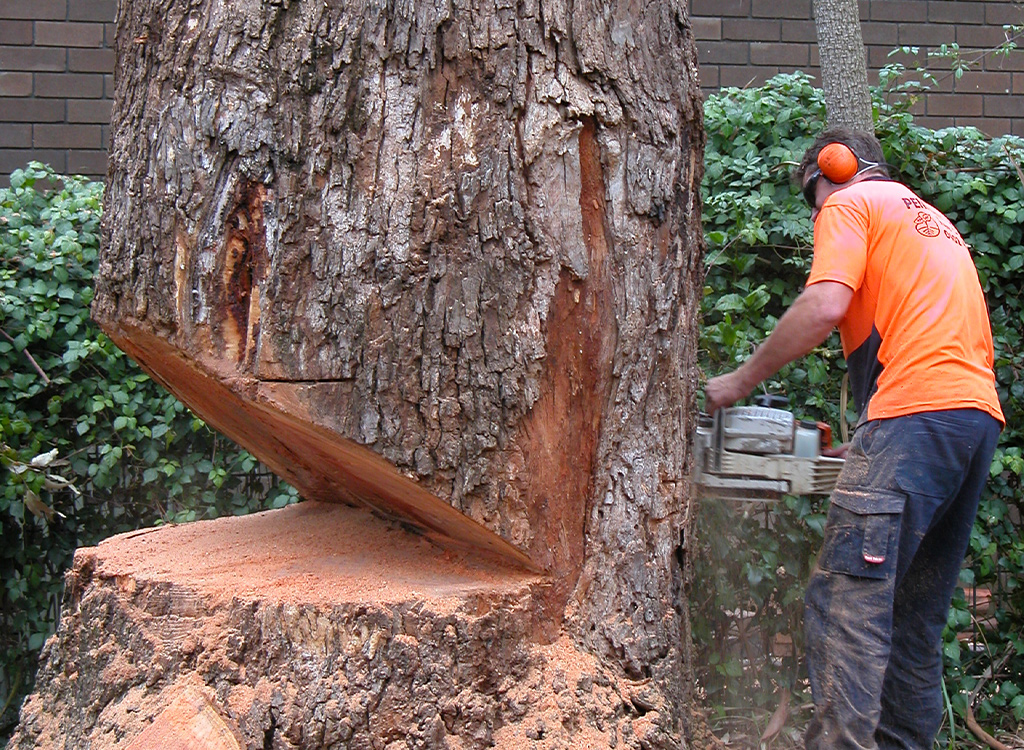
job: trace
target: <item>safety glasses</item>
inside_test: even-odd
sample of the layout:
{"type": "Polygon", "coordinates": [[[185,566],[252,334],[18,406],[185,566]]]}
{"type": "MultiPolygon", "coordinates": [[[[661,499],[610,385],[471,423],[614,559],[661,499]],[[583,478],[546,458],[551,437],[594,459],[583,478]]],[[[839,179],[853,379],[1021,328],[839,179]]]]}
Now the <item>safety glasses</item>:
{"type": "Polygon", "coordinates": [[[819,179],[823,177],[821,170],[817,169],[811,176],[808,181],[804,184],[802,193],[805,200],[812,210],[816,207],[816,189],[819,179]]]}

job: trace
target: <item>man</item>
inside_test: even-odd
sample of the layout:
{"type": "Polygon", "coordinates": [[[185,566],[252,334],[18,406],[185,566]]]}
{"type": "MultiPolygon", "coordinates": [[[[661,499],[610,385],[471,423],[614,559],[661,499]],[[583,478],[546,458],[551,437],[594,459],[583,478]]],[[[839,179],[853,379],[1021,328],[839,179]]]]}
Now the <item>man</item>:
{"type": "Polygon", "coordinates": [[[941,635],[1003,419],[994,383],[992,338],[985,301],[968,248],[946,216],[888,177],[880,144],[872,135],[836,128],[825,131],[806,152],[798,171],[814,220],[814,256],[806,287],[761,346],[737,370],[708,381],[705,407],[710,413],[746,397],[757,384],[824,341],[834,326],[839,326],[853,394],[861,415],[830,505],[823,546],[805,596],[806,653],[816,713],[805,735],[806,748],[931,748],[942,719],[941,635]]]}

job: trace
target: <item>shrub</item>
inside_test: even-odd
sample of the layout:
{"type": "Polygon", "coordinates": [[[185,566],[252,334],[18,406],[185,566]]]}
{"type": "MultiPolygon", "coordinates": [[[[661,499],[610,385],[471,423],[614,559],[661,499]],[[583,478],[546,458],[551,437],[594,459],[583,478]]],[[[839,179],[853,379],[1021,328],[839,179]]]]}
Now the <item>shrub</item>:
{"type": "Polygon", "coordinates": [[[30,689],[39,650],[55,625],[63,574],[77,546],[93,544],[113,534],[156,523],[186,521],[281,506],[295,499],[295,491],[270,476],[253,457],[211,430],[145,374],[90,322],[89,309],[97,258],[102,184],[58,175],[44,165],[35,163],[10,175],[11,188],[0,190],[0,381],[0,457],[6,480],[0,492],[0,524],[4,543],[0,548],[0,694],[4,699],[0,737],[11,727],[19,701],[30,689]]]}
{"type": "MultiPolygon", "coordinates": [[[[1021,538],[1022,421],[1024,402],[1021,362],[1022,311],[1018,284],[1024,261],[1024,141],[1010,137],[990,139],[971,127],[933,131],[915,125],[897,78],[883,75],[883,88],[875,92],[876,129],[889,163],[910,187],[946,213],[971,246],[990,308],[995,344],[998,388],[1007,420],[973,534],[962,584],[992,589],[998,609],[988,631],[972,623],[971,607],[961,590],[955,600],[944,642],[948,701],[962,720],[969,696],[991,664],[996,674],[981,688],[975,708],[978,719],[1010,729],[1024,716],[1024,696],[1014,686],[1024,685],[1024,602],[1018,582],[1024,574],[1024,543],[1021,538]]],[[[701,360],[706,373],[716,374],[736,366],[763,340],[802,287],[809,269],[813,232],[808,209],[788,176],[825,120],[823,95],[804,74],[778,76],[760,88],[723,90],[704,105],[707,145],[704,190],[704,222],[707,248],[701,360]]],[[[757,508],[706,501],[700,511],[701,555],[695,567],[694,633],[702,644],[701,683],[721,719],[742,707],[774,707],[777,688],[802,689],[805,675],[801,654],[803,588],[821,539],[827,501],[788,498],[781,503],[757,508]]],[[[798,417],[829,422],[838,433],[843,416],[854,420],[851,408],[842,416],[840,386],[845,366],[837,333],[763,385],[766,391],[785,394],[798,417]]]]}

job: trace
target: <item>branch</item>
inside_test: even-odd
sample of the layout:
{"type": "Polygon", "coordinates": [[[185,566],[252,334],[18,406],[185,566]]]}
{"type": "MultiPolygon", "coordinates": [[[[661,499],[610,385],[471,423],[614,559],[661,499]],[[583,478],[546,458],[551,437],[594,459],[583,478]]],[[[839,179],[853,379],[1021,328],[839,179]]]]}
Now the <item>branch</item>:
{"type": "MultiPolygon", "coordinates": [[[[975,50],[978,54],[972,60],[966,60],[957,53],[957,57],[964,62],[965,69],[970,69],[989,55],[994,53],[999,54],[1005,50],[1012,49],[1009,45],[1013,44],[1019,39],[1024,37],[1024,32],[1018,32],[1011,36],[1007,31],[1005,42],[992,47],[975,50]]],[[[950,72],[940,78],[936,76],[935,81],[938,82],[944,81],[950,77],[955,75],[955,70],[951,70],[950,72]]],[[[923,68],[927,70],[931,67],[927,65],[923,68]]],[[[935,55],[938,57],[943,57],[943,55],[935,55]]],[[[931,52],[928,57],[932,57],[931,52]]]]}
{"type": "Polygon", "coordinates": [[[1014,645],[1010,643],[998,662],[989,665],[968,697],[966,708],[966,724],[973,734],[986,745],[993,750],[1012,750],[1011,748],[985,732],[977,722],[973,712],[973,704],[985,683],[999,671],[1013,653],[1014,645]]]}
{"type": "Polygon", "coordinates": [[[982,729],[975,719],[972,708],[969,704],[967,707],[966,722],[968,729],[981,741],[986,745],[993,750],[1012,750],[1011,748],[990,735],[982,729]]]}
{"type": "MultiPolygon", "coordinates": [[[[22,349],[22,352],[36,371],[42,378],[46,386],[48,386],[52,383],[50,379],[36,361],[26,348],[26,349],[22,349]]],[[[12,344],[16,344],[14,340],[7,332],[0,328],[0,334],[12,344]]]]}
{"type": "Polygon", "coordinates": [[[1004,142],[1003,148],[1016,171],[1021,182],[1024,186],[1024,172],[1005,143],[1004,142]]]}

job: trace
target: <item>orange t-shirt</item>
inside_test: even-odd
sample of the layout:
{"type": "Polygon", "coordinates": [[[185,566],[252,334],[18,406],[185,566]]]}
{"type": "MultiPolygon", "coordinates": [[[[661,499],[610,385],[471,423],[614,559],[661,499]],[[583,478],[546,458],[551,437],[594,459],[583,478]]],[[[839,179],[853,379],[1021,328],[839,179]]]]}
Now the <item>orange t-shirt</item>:
{"type": "Polygon", "coordinates": [[[896,181],[868,179],[834,192],[825,202],[816,221],[814,254],[808,285],[823,281],[841,282],[855,291],[846,315],[839,327],[853,393],[862,421],[946,409],[969,408],[983,410],[1005,424],[995,387],[993,342],[986,303],[968,247],[947,217],[896,181]]]}

